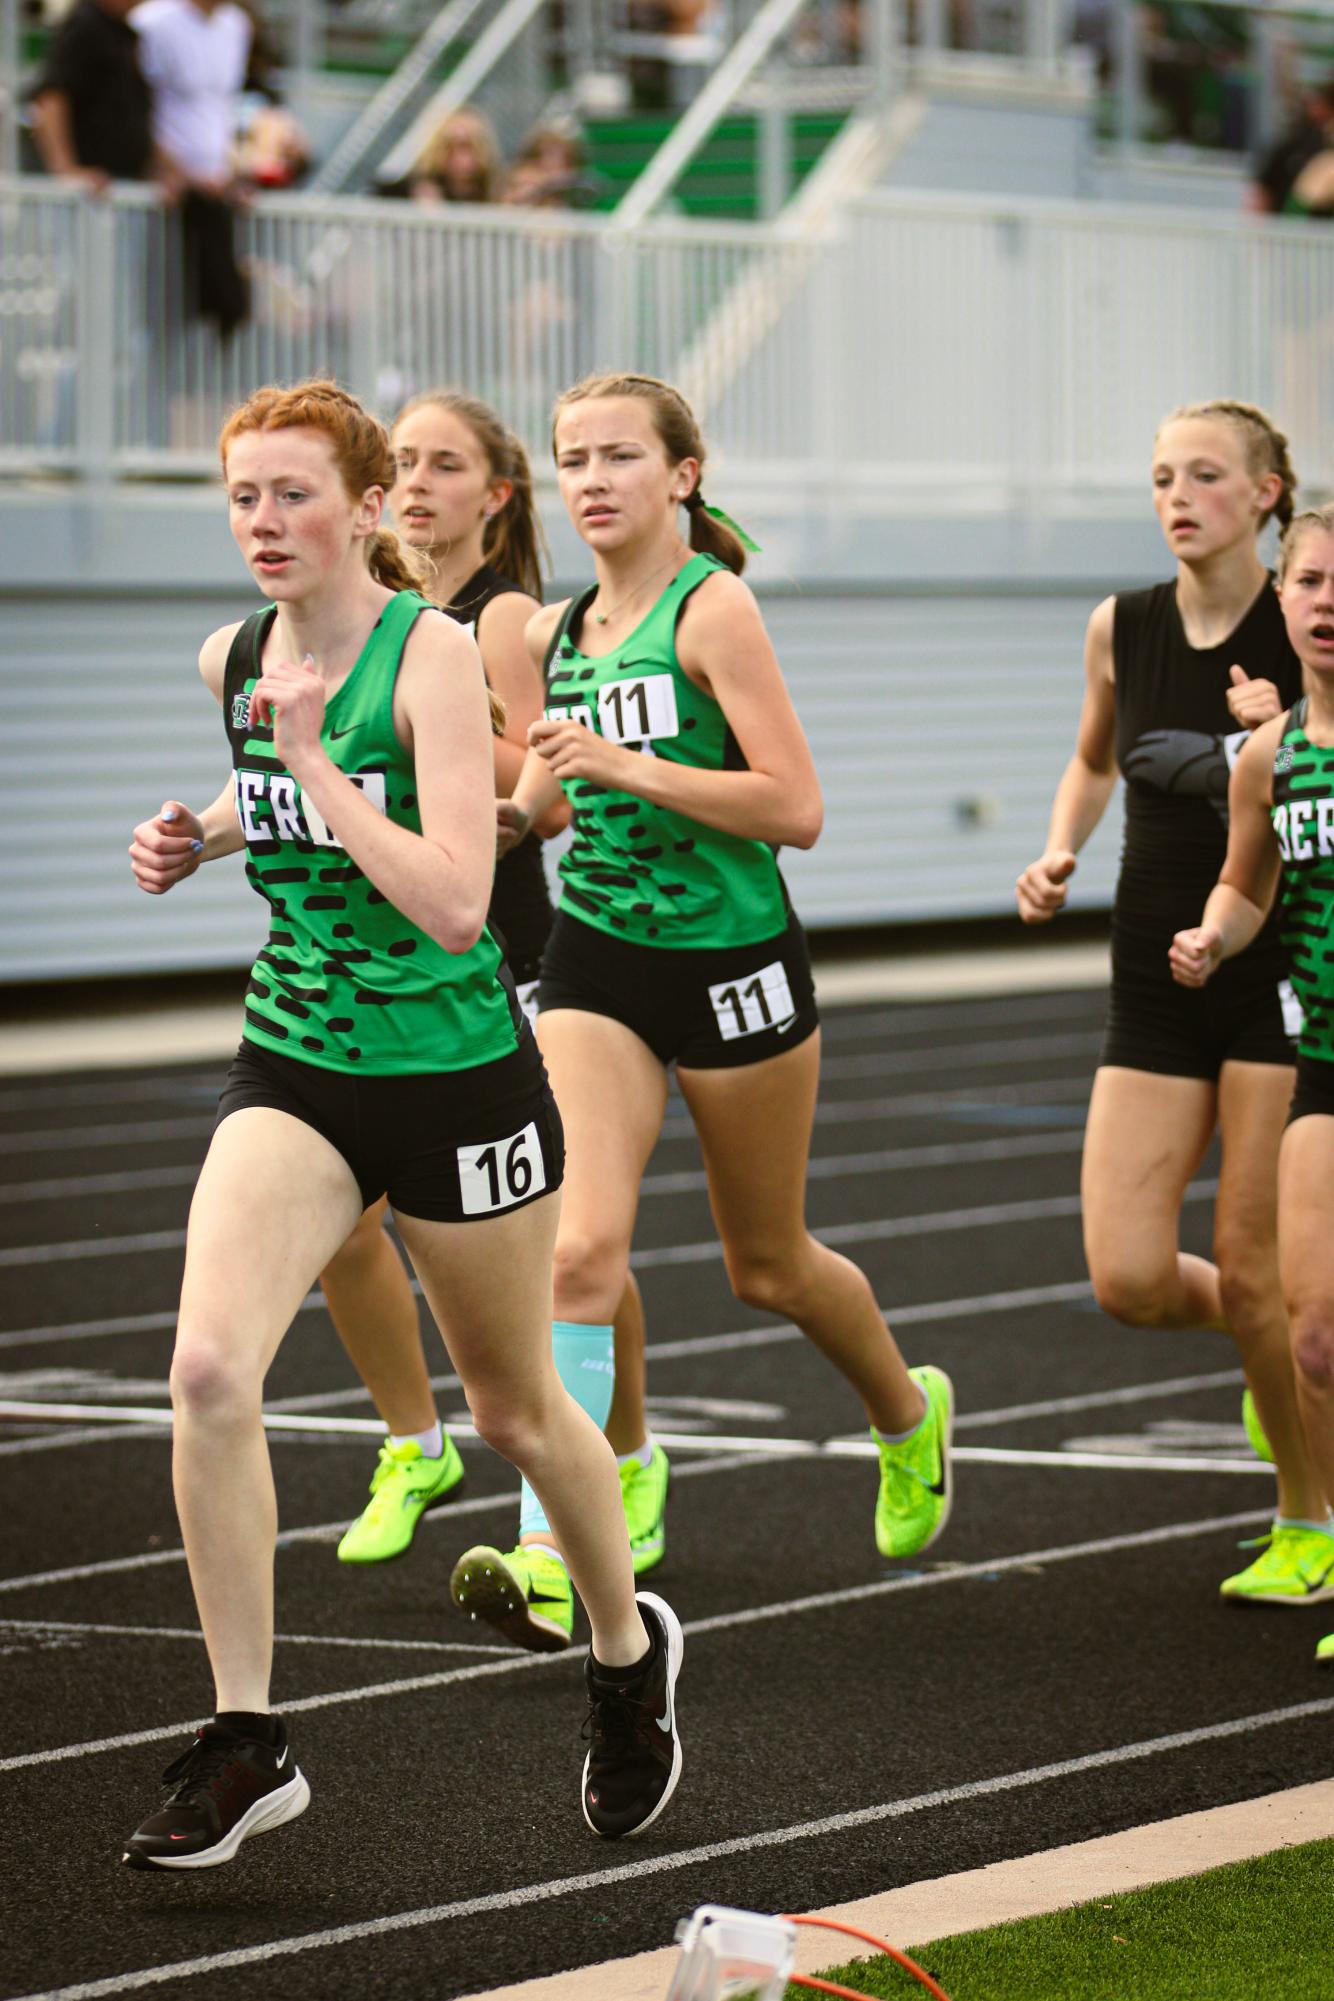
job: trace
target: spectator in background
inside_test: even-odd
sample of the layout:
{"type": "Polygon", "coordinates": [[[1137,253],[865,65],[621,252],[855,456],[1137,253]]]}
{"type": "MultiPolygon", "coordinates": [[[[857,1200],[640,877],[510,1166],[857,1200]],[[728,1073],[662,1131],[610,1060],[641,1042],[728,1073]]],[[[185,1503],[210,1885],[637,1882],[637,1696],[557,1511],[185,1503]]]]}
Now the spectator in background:
{"type": "MultiPolygon", "coordinates": [[[[503,171],[501,151],[494,128],[484,114],[472,107],[463,107],[445,118],[430,137],[407,181],[406,191],[413,200],[428,202],[491,202],[500,199],[503,171]]],[[[389,192],[404,193],[401,185],[389,192]]]]}
{"type": "Polygon", "coordinates": [[[134,0],[78,0],[56,29],[48,49],[44,69],[32,95],[33,135],[42,160],[51,175],[98,193],[113,179],[140,180],[156,175],[174,193],[176,176],[154,142],[151,93],[140,63],[138,37],[126,17],[134,0]]]}
{"type": "MultiPolygon", "coordinates": [[[[1324,175],[1307,177],[1304,171],[1331,148],[1331,127],[1334,122],[1334,79],[1303,91],[1296,116],[1258,161],[1248,203],[1253,211],[1277,214],[1287,211],[1304,179],[1309,194],[1313,179],[1322,179],[1324,175]]],[[[1310,206],[1297,196],[1294,205],[1304,212],[1310,212],[1310,206]]]]}
{"type": "Polygon", "coordinates": [[[245,81],[253,34],[251,16],[232,0],[144,0],[131,17],[140,37],[142,69],[152,91],[154,132],[158,145],[179,167],[187,188],[184,206],[184,304],[189,315],[213,319],[226,336],[249,316],[249,285],[236,259],[232,207],[239,194],[234,172],[234,151],[240,94],[245,81]]]}
{"type": "Polygon", "coordinates": [[[582,136],[574,125],[563,121],[539,123],[526,135],[504,185],[503,201],[511,204],[552,208],[591,207],[597,193],[588,173],[588,155],[582,136]]]}
{"type": "Polygon", "coordinates": [[[262,102],[252,108],[237,147],[236,168],[238,180],[244,188],[258,192],[283,190],[297,186],[310,167],[310,148],[305,134],[295,116],[281,104],[262,102]]]}

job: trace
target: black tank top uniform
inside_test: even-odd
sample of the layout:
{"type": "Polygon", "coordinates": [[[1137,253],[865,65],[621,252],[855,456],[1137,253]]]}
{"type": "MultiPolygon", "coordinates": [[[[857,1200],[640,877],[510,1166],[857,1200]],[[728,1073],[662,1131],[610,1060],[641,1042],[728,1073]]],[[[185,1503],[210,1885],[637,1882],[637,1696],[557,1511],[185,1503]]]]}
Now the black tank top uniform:
{"type": "Polygon", "coordinates": [[[1276,592],[1267,580],[1236,628],[1221,644],[1199,650],[1188,643],[1173,581],[1116,597],[1113,626],[1116,756],[1125,784],[1124,841],[1112,919],[1112,993],[1102,1062],[1159,1073],[1214,1079],[1227,1059],[1291,1064],[1296,1021],[1273,916],[1247,951],[1226,962],[1203,991],[1186,989],[1172,981],[1167,954],[1174,932],[1197,924],[1225,859],[1228,827],[1227,794],[1231,769],[1248,733],[1238,727],[1226,704],[1232,664],[1274,684],[1285,707],[1301,694],[1301,667],[1288,641],[1276,592]]]}
{"type": "MultiPolygon", "coordinates": [[[[521,987],[537,979],[541,957],[552,926],[553,912],[547,885],[540,840],[531,836],[501,858],[497,864],[488,916],[488,928],[500,935],[516,983],[521,987]]],[[[470,626],[475,636],[482,613],[493,600],[507,594],[523,593],[520,586],[485,564],[462,585],[454,601],[440,608],[458,623],[470,626]]]]}

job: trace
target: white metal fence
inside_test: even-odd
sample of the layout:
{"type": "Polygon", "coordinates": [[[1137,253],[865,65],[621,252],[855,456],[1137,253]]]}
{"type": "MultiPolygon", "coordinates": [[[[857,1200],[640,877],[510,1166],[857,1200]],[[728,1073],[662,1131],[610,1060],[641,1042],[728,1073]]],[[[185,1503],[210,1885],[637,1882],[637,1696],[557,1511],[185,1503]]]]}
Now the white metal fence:
{"type": "Polygon", "coordinates": [[[45,180],[0,180],[0,470],[63,470],[89,477],[209,471],[223,413],[258,383],[330,371],[387,414],[418,387],[456,381],[493,400],[541,455],[552,396],[590,366],[629,366],[677,378],[697,402],[716,453],[735,468],[855,494],[1001,504],[1043,512],[1142,484],[1152,427],[1175,402],[1221,393],[1266,405],[1294,438],[1307,483],[1334,488],[1334,237],[1323,224],[1056,203],[877,193],[856,200],[822,234],[665,218],[626,232],[598,217],[299,197],[265,199],[239,225],[255,295],[252,319],[229,340],[183,311],[179,221],[137,188],[96,203],[45,180]]]}

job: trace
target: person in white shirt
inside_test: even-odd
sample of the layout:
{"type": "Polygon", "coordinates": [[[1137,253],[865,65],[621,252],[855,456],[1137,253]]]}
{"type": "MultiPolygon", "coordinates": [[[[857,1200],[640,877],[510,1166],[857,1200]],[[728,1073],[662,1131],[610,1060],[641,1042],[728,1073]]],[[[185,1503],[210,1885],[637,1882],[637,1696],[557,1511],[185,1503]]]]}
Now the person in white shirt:
{"type": "Polygon", "coordinates": [[[245,77],[253,29],[250,15],[233,0],[146,0],[129,16],[140,37],[140,65],[153,95],[153,126],[156,143],[176,163],[191,186],[213,195],[224,195],[230,187],[238,99],[245,77]]]}

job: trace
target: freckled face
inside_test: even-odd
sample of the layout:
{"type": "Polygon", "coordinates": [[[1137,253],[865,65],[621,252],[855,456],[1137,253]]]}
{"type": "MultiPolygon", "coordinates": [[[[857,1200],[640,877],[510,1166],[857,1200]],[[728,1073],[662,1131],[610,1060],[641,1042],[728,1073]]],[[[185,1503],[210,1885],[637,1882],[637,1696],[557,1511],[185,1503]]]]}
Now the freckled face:
{"type": "Polygon", "coordinates": [[[1241,436],[1232,424],[1214,419],[1190,417],[1165,425],[1156,439],[1152,475],[1154,505],[1164,537],[1175,556],[1188,563],[1219,554],[1223,550],[1254,539],[1261,515],[1274,498],[1248,466],[1241,436]]]}
{"type": "Polygon", "coordinates": [[[228,450],[225,471],[231,531],[251,572],[267,596],[280,602],[301,598],[340,575],[358,544],[364,544],[378,523],[383,490],[373,486],[359,503],[349,498],[335,462],[332,442],[320,431],[303,428],[241,433],[228,450]]]}
{"type": "Polygon", "coordinates": [[[1302,532],[1295,548],[1291,551],[1279,595],[1290,641],[1302,664],[1327,685],[1334,684],[1334,534],[1313,527],[1302,532]]]}
{"type": "Polygon", "coordinates": [[[558,481],[564,503],[580,536],[595,550],[612,554],[660,534],[665,526],[675,522],[676,508],[695,485],[699,466],[692,458],[672,465],[652,419],[650,405],[637,397],[609,397],[580,400],[562,411],[554,433],[558,481]]]}
{"type": "Polygon", "coordinates": [[[399,475],[394,491],[394,512],[400,533],[412,546],[432,552],[462,541],[484,518],[488,508],[497,513],[511,491],[509,482],[495,480],[481,442],[457,413],[429,403],[407,414],[394,429],[392,442],[399,475]]]}

